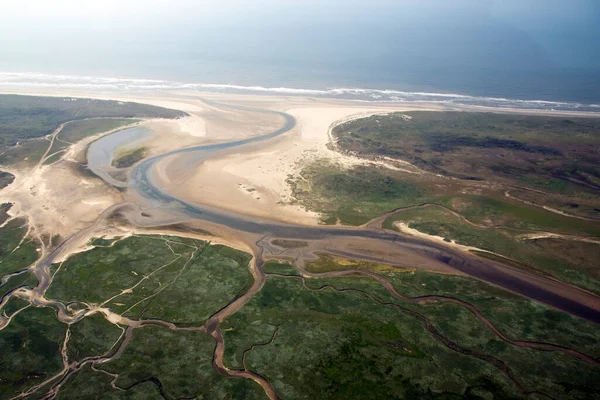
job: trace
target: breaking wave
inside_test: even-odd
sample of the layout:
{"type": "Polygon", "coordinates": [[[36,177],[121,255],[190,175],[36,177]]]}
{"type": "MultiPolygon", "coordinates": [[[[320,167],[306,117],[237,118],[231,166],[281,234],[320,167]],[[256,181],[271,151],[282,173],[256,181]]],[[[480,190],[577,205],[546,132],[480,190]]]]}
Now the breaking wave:
{"type": "Polygon", "coordinates": [[[401,103],[406,102],[416,102],[464,105],[488,107],[502,107],[526,109],[561,110],[591,111],[600,112],[600,105],[571,102],[557,102],[542,100],[520,100],[505,98],[484,97],[450,93],[411,92],[394,90],[357,88],[308,89],[303,88],[248,86],[230,84],[192,83],[152,79],[111,78],[103,77],[68,75],[56,75],[40,73],[30,73],[0,72],[0,90],[22,90],[62,88],[95,91],[124,91],[128,92],[145,91],[189,90],[203,92],[252,94],[268,93],[273,94],[307,96],[335,98],[358,101],[387,102],[401,103]]]}

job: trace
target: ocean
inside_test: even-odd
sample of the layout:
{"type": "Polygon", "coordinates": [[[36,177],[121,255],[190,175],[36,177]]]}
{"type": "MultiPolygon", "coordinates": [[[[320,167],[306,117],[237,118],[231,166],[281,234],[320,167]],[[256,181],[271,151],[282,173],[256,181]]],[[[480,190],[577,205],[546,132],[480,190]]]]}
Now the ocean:
{"type": "Polygon", "coordinates": [[[192,8],[172,14],[152,15],[113,19],[101,29],[92,29],[68,19],[61,24],[53,21],[52,29],[31,33],[27,27],[0,27],[0,89],[71,88],[112,91],[165,90],[182,89],[204,91],[244,93],[271,93],[341,98],[358,101],[420,101],[477,105],[565,110],[600,111],[600,5],[586,0],[535,2],[458,0],[454,2],[427,0],[420,2],[374,0],[370,2],[325,0],[321,2],[264,2],[264,9],[236,4],[226,11],[207,13],[205,8],[192,8]]]}

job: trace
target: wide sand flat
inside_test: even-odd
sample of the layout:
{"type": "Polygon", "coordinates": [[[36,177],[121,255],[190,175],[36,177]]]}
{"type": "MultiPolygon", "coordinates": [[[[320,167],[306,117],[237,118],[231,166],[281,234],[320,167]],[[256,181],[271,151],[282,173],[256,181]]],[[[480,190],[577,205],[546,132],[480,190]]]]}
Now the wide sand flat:
{"type": "MultiPolygon", "coordinates": [[[[294,129],[275,139],[238,148],[233,152],[221,152],[199,164],[194,162],[193,155],[179,155],[167,158],[157,165],[154,177],[165,191],[194,204],[206,205],[272,220],[311,225],[318,224],[319,215],[292,204],[290,188],[285,179],[296,177],[301,168],[312,160],[326,158],[345,166],[361,164],[365,161],[335,152],[328,147],[330,129],[337,123],[365,116],[396,111],[427,110],[442,110],[448,108],[438,104],[415,103],[389,104],[271,95],[243,95],[188,92],[163,92],[117,93],[49,90],[19,93],[24,94],[69,97],[81,97],[139,102],[186,111],[190,116],[176,120],[146,120],[145,125],[156,133],[141,145],[147,147],[151,156],[179,148],[244,139],[263,135],[281,127],[284,121],[280,115],[260,112],[251,108],[285,112],[294,117],[297,123],[294,129]],[[241,106],[239,110],[221,104],[241,106]]],[[[13,171],[17,177],[16,182],[2,192],[3,201],[15,202],[12,215],[28,215],[35,221],[41,233],[69,235],[95,219],[106,208],[116,203],[134,198],[110,188],[98,180],[80,177],[69,164],[71,160],[82,156],[91,139],[73,146],[62,160],[50,166],[42,166],[33,171],[13,171]]],[[[479,107],[462,107],[461,109],[483,111],[489,110],[479,107]]],[[[535,113],[556,115],[556,112],[535,111],[535,113]]],[[[567,112],[563,115],[580,115],[567,112]]]]}

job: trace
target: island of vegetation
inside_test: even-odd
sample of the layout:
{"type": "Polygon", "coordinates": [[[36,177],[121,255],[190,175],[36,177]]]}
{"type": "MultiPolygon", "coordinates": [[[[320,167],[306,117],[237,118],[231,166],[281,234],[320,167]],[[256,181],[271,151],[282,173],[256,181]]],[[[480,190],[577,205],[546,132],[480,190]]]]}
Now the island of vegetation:
{"type": "Polygon", "coordinates": [[[112,165],[117,168],[127,168],[132,166],[143,159],[146,156],[147,152],[146,148],[143,147],[121,153],[112,161],[112,165]]]}
{"type": "MultiPolygon", "coordinates": [[[[127,215],[150,222],[154,211],[166,212],[175,206],[139,208],[129,200],[100,210],[97,218],[69,237],[42,232],[44,208],[33,208],[39,215],[12,215],[18,205],[0,203],[0,398],[39,399],[141,398],[146,399],[208,398],[213,399],[594,399],[600,391],[600,332],[597,324],[472,277],[389,263],[373,249],[362,259],[328,249],[333,239],[324,234],[293,238],[294,225],[281,237],[254,231],[245,241],[227,240],[180,218],[156,226],[136,224],[127,215]]],[[[597,261],[600,257],[599,155],[594,149],[600,140],[600,123],[597,119],[452,112],[402,112],[357,119],[334,127],[332,147],[362,161],[349,167],[324,158],[304,163],[298,176],[287,179],[297,204],[321,214],[323,224],[338,225],[332,231],[359,232],[354,226],[395,240],[410,235],[532,274],[600,293],[597,261]],[[565,139],[564,135],[577,135],[578,141],[565,139]]],[[[61,158],[77,144],[150,117],[179,118],[181,112],[137,104],[77,99],[0,96],[0,115],[13,115],[10,123],[38,127],[29,133],[10,131],[0,162],[18,176],[33,176],[67,166],[85,190],[113,190],[87,170],[80,154],[61,158]]],[[[116,155],[113,167],[131,168],[148,154],[143,146],[116,155]]],[[[23,189],[36,207],[45,188],[38,180],[23,189]]],[[[15,176],[1,175],[5,194],[15,176]]]]}

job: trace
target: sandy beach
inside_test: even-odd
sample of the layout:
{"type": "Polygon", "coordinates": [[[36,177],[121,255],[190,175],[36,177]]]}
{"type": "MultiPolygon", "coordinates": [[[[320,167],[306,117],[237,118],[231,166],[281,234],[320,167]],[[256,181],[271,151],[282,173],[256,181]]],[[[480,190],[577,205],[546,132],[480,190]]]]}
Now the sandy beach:
{"type": "MultiPolygon", "coordinates": [[[[279,115],[256,112],[251,108],[258,108],[285,112],[296,119],[296,127],[280,137],[258,144],[249,144],[231,152],[222,152],[198,165],[188,162],[186,154],[170,157],[160,162],[154,176],[165,190],[190,203],[209,206],[261,218],[304,225],[318,225],[319,215],[296,205],[291,205],[292,197],[286,179],[297,176],[302,167],[313,160],[326,158],[345,167],[367,162],[357,158],[340,154],[330,148],[330,129],[337,123],[374,114],[416,110],[443,110],[448,108],[439,104],[413,103],[392,104],[270,95],[244,95],[184,92],[165,92],[115,93],[76,91],[37,91],[18,94],[70,97],[81,97],[145,103],[185,111],[190,116],[175,120],[149,120],[142,123],[156,134],[138,145],[146,147],[150,156],[201,144],[218,143],[255,137],[278,128],[284,122],[279,115]],[[239,106],[239,109],[220,107],[219,103],[239,106]]],[[[60,161],[51,165],[40,165],[30,171],[10,171],[17,177],[15,183],[3,192],[4,201],[16,203],[10,214],[14,216],[35,215],[37,228],[42,233],[67,237],[98,217],[101,212],[109,206],[128,199],[128,194],[119,192],[97,180],[80,177],[72,167],[72,161],[84,159],[87,146],[101,134],[72,146],[60,161]]],[[[482,111],[482,107],[464,107],[461,109],[482,111]]],[[[533,111],[540,114],[557,115],[551,111],[533,111]]],[[[523,112],[519,110],[493,109],[493,111],[523,112]]],[[[561,112],[560,115],[583,115],[571,112],[561,112]]]]}

